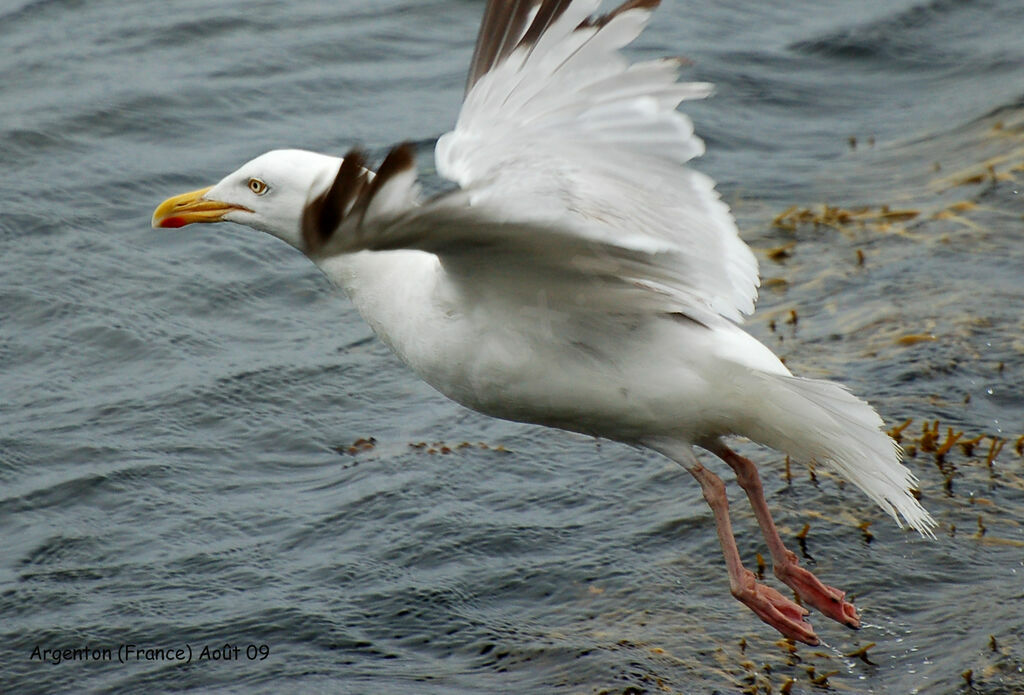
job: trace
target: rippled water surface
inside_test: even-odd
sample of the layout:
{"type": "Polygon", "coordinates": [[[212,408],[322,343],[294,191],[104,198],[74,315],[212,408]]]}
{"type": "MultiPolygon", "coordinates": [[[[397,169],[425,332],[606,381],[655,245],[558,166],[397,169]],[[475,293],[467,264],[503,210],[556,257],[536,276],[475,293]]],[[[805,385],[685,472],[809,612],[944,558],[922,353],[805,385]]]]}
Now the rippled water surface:
{"type": "MultiPolygon", "coordinates": [[[[858,633],[815,618],[824,646],[790,648],[731,597],[709,513],[688,474],[667,461],[619,445],[485,418],[450,403],[421,383],[379,344],[346,301],[302,257],[274,240],[233,226],[156,232],[148,227],[153,207],[168,195],[207,185],[263,150],[294,146],[340,154],[356,143],[378,153],[397,140],[415,140],[428,187],[439,185],[430,156],[433,141],[455,121],[482,2],[478,0],[221,1],[5,0],[0,12],[0,691],[14,693],[308,693],[644,693],[782,692],[896,693],[1024,692],[1024,224],[1024,6],[1018,0],[666,1],[632,56],[686,55],[693,78],[717,82],[717,97],[688,107],[710,150],[696,165],[716,178],[762,263],[765,287],[750,329],[804,375],[836,378],[872,401],[892,428],[911,420],[901,435],[925,503],[942,525],[936,542],[899,530],[861,494],[825,472],[794,466],[789,481],[780,455],[746,447],[762,465],[771,504],[787,540],[806,528],[804,563],[853,595],[866,623],[858,633]],[[193,651],[192,663],[117,657],[120,647],[193,651]],[[52,662],[41,651],[86,647],[100,660],[52,662]]],[[[753,518],[733,488],[735,526],[744,560],[753,568],[762,547],[753,518]]]]}

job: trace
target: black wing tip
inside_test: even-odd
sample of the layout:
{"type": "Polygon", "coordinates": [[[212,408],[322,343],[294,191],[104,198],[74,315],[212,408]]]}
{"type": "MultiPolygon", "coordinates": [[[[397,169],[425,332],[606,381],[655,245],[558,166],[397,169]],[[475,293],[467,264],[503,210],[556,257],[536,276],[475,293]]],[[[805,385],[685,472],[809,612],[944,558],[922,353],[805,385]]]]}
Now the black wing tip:
{"type": "Polygon", "coordinates": [[[467,80],[466,92],[468,93],[480,78],[490,71],[514,50],[518,38],[526,27],[526,21],[533,7],[552,0],[489,0],[483,15],[467,80]]]}
{"type": "Polygon", "coordinates": [[[302,221],[302,235],[306,253],[315,253],[326,245],[345,217],[366,189],[368,182],[365,153],[359,148],[353,148],[343,157],[333,183],[326,191],[309,202],[303,212],[302,221]]]}
{"type": "MultiPolygon", "coordinates": [[[[571,5],[574,0],[489,0],[482,21],[468,75],[466,90],[467,94],[480,79],[502,62],[519,47],[534,45],[571,5]],[[527,26],[527,20],[533,8],[538,8],[532,20],[527,26]]],[[[660,5],[660,0],[627,0],[606,14],[584,20],[576,29],[602,28],[621,14],[635,9],[654,10],[660,5]]]]}
{"type": "Polygon", "coordinates": [[[315,254],[325,247],[348,216],[354,214],[364,215],[370,203],[385,184],[396,176],[415,168],[416,156],[415,144],[404,142],[392,148],[373,177],[367,166],[367,157],[361,148],[352,148],[343,158],[333,182],[327,190],[307,203],[302,215],[302,236],[307,254],[315,254]]]}
{"type": "Polygon", "coordinates": [[[626,12],[637,9],[643,9],[652,12],[660,6],[660,0],[626,0],[614,9],[605,14],[590,18],[581,23],[579,28],[602,28],[612,21],[617,17],[626,12]]]}
{"type": "Polygon", "coordinates": [[[359,166],[363,166],[366,161],[366,155],[365,150],[357,146],[350,149],[343,158],[341,165],[343,167],[353,162],[359,166]]]}
{"type": "Polygon", "coordinates": [[[415,169],[415,146],[412,142],[406,141],[392,148],[385,157],[370,184],[361,195],[354,209],[358,209],[361,215],[365,215],[370,203],[382,188],[393,178],[407,171],[415,169]]]}
{"type": "Polygon", "coordinates": [[[534,45],[544,33],[571,5],[572,0],[546,0],[538,10],[533,21],[522,38],[513,49],[526,45],[534,45]]]}
{"type": "Polygon", "coordinates": [[[389,178],[394,175],[401,172],[415,167],[416,155],[416,151],[415,144],[409,141],[405,141],[393,147],[388,153],[382,163],[377,173],[377,178],[385,177],[389,178]]]}

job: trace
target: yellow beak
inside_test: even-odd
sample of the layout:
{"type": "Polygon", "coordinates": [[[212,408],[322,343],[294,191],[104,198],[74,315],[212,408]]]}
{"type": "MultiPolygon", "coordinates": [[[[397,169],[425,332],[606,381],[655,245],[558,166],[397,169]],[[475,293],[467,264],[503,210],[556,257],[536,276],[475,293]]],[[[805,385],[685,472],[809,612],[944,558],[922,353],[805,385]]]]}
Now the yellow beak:
{"type": "Polygon", "coordinates": [[[152,222],[153,228],[179,228],[192,223],[207,223],[221,221],[226,214],[235,210],[252,211],[240,206],[202,198],[213,187],[208,187],[199,190],[186,193],[169,198],[158,206],[154,212],[152,222]]]}

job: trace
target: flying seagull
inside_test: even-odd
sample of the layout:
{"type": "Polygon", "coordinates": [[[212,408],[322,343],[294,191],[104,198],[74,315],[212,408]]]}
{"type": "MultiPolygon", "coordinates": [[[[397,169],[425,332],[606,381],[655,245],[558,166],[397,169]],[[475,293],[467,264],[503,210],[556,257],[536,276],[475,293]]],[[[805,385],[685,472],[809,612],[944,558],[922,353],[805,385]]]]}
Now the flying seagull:
{"type": "Polygon", "coordinates": [[[812,645],[819,643],[803,606],[757,580],[742,564],[731,527],[725,483],[695,457],[694,446],[706,450],[732,467],[768,544],[775,574],[804,603],[850,628],[860,627],[858,613],[842,592],[821,582],[787,550],[771,518],[755,464],[726,445],[730,436],[742,436],[800,459],[832,466],[896,519],[931,537],[936,523],[911,492],[915,482],[875,411],[837,383],[794,377],[773,353],[741,328],[744,315],[752,313],[759,283],[757,263],[710,178],[686,166],[705,149],[678,104],[710,95],[711,84],[678,81],[681,59],[629,62],[620,51],[643,31],[659,0],[631,0],[598,15],[600,0],[488,0],[470,68],[465,97],[456,126],[436,142],[437,173],[457,186],[429,199],[420,194],[412,145],[396,145],[374,172],[358,148],[341,158],[300,150],[274,150],[249,162],[211,187],[167,199],[154,211],[153,226],[174,228],[197,222],[236,222],[278,237],[303,253],[346,292],[377,335],[425,381],[455,401],[491,416],[580,432],[654,450],[679,463],[696,478],[713,513],[733,595],[786,637],[812,645]]]}

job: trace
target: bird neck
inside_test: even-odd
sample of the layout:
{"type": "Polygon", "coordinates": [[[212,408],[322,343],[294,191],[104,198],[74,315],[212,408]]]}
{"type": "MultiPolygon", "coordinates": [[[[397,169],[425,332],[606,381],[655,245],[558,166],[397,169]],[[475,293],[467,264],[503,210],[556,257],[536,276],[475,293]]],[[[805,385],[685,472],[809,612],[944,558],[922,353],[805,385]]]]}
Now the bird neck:
{"type": "Polygon", "coordinates": [[[400,250],[396,251],[365,251],[314,260],[333,283],[343,288],[359,312],[380,338],[405,361],[409,363],[408,346],[416,342],[426,323],[434,320],[436,313],[436,292],[440,274],[440,263],[435,255],[419,251],[400,250]]]}

